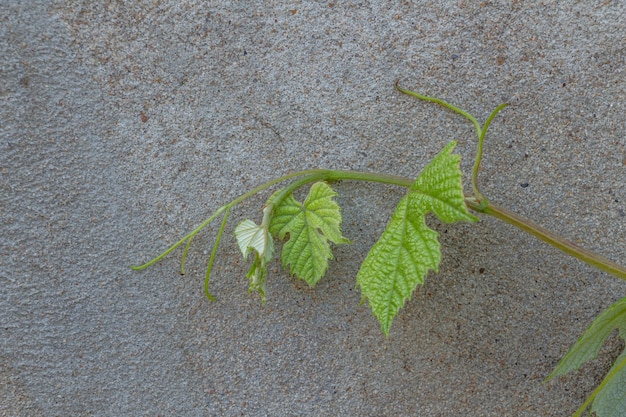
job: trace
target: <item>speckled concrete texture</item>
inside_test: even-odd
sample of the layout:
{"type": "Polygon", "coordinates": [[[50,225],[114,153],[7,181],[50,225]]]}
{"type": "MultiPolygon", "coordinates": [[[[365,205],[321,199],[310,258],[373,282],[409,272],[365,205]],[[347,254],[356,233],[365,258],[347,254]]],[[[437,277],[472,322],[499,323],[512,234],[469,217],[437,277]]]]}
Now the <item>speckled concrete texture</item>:
{"type": "Polygon", "coordinates": [[[599,312],[626,293],[626,285],[492,218],[476,224],[443,225],[431,217],[427,222],[441,234],[444,255],[439,274],[431,274],[401,312],[386,340],[354,285],[360,263],[384,227],[403,191],[390,186],[337,183],[344,215],[344,233],[354,244],[337,248],[326,277],[314,290],[292,278],[275,262],[270,266],[266,307],[247,290],[246,267],[231,233],[244,216],[259,220],[267,193],[249,200],[233,211],[212,277],[213,304],[202,295],[204,269],[218,223],[199,236],[190,250],[186,275],[179,274],[180,251],[142,273],[129,270],[130,264],[149,260],[227,201],[276,176],[312,167],[376,171],[413,177],[449,140],[458,139],[464,173],[469,173],[476,144],[472,124],[445,109],[401,95],[392,87],[398,78],[406,87],[450,101],[483,120],[504,100],[512,104],[491,125],[481,179],[485,193],[494,201],[622,264],[626,264],[626,3],[622,2],[445,2],[113,1],[1,1],[0,7],[0,412],[3,416],[569,416],[599,382],[623,346],[613,337],[598,359],[573,375],[545,385],[541,382],[599,312]]]}

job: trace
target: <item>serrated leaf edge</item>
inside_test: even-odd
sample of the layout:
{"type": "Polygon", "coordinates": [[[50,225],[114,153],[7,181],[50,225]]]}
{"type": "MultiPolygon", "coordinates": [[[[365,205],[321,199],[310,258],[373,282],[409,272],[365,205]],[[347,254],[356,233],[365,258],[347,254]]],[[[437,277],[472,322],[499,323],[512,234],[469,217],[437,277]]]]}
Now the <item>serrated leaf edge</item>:
{"type": "Polygon", "coordinates": [[[336,245],[351,242],[341,234],[341,228],[342,218],[340,205],[333,199],[338,195],[325,181],[319,181],[312,185],[303,203],[298,202],[291,193],[275,208],[269,229],[274,236],[282,240],[289,234],[289,238],[285,243],[282,250],[281,259],[284,268],[297,277],[307,282],[310,286],[314,286],[326,273],[329,260],[333,259],[330,242],[336,245]],[[304,246],[311,249],[298,251],[296,256],[293,247],[302,238],[307,242],[304,246]],[[308,254],[309,258],[317,256],[318,260],[300,261],[300,257],[308,254]],[[323,216],[320,212],[335,212],[337,217],[330,215],[323,216]],[[296,270],[309,263],[313,265],[306,270],[296,270]],[[296,221],[304,223],[302,227],[294,228],[296,221]],[[310,270],[321,264],[321,269],[310,270]],[[316,204],[326,204],[316,207],[316,204]],[[292,254],[298,258],[294,260],[292,254]],[[303,237],[303,233],[308,234],[303,237]]]}
{"type": "MultiPolygon", "coordinates": [[[[437,232],[428,227],[425,222],[426,215],[431,212],[441,220],[447,223],[464,220],[472,222],[479,220],[469,213],[465,204],[462,188],[462,175],[459,165],[461,156],[451,153],[456,145],[456,141],[450,141],[420,173],[409,191],[399,203],[382,235],[369,252],[365,259],[357,276],[357,285],[361,286],[363,296],[362,300],[369,299],[373,314],[379,319],[383,331],[387,336],[392,322],[418,285],[422,284],[429,270],[437,271],[441,258],[437,232]],[[407,295],[401,294],[402,299],[397,311],[387,314],[384,322],[376,312],[377,308],[371,304],[373,294],[366,294],[370,291],[364,283],[366,275],[365,271],[373,262],[371,256],[380,256],[381,250],[379,244],[388,234],[403,204],[405,205],[402,222],[403,226],[403,234],[397,249],[404,247],[404,242],[406,227],[409,217],[418,218],[423,228],[417,229],[434,233],[434,241],[437,247],[438,256],[436,256],[435,265],[429,262],[417,268],[421,269],[414,286],[407,295]],[[451,202],[441,199],[438,195],[429,193],[428,187],[424,186],[426,181],[434,181],[435,185],[441,183],[442,179],[433,178],[432,170],[440,169],[444,175],[452,168],[453,174],[446,176],[444,180],[454,179],[458,183],[449,187],[451,193],[460,193],[460,197],[451,202]],[[430,199],[439,203],[437,208],[432,202],[424,203],[423,199],[430,199]],[[446,209],[452,208],[452,215],[446,209]]],[[[375,271],[374,275],[383,273],[389,271],[375,271]]],[[[391,291],[396,288],[395,281],[391,287],[391,291]]],[[[394,277],[398,269],[398,265],[395,266],[394,277]]],[[[391,301],[385,304],[393,308],[391,301]]],[[[422,242],[429,242],[424,237],[422,242]]],[[[396,264],[401,260],[399,255],[396,264]]],[[[390,291],[389,296],[394,296],[390,291]]]]}

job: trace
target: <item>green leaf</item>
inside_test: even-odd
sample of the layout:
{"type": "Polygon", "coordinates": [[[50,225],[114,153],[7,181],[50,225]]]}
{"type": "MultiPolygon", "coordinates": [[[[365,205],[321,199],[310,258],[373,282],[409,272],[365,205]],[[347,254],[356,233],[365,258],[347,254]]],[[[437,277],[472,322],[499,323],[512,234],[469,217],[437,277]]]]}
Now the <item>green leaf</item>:
{"type": "Polygon", "coordinates": [[[407,195],[402,198],[393,214],[389,224],[379,239],[369,252],[357,276],[357,283],[361,288],[364,299],[368,300],[373,313],[378,319],[384,332],[387,336],[393,319],[418,285],[423,283],[425,277],[429,270],[437,271],[441,256],[438,234],[425,225],[425,215],[431,211],[444,222],[449,223],[460,221],[477,221],[478,219],[470,214],[465,206],[461,180],[462,174],[459,168],[460,156],[451,153],[457,143],[453,141],[448,144],[424,169],[410,189],[407,195]]]}
{"type": "Polygon", "coordinates": [[[349,240],[342,236],[340,228],[342,219],[340,206],[332,199],[338,194],[329,185],[323,182],[317,182],[312,186],[308,195],[303,203],[296,201],[291,194],[276,206],[270,222],[270,233],[282,240],[289,233],[289,240],[283,245],[281,258],[284,267],[301,279],[305,280],[309,285],[314,286],[325,273],[328,267],[328,262],[332,255],[329,242],[337,244],[349,243],[349,240]]]}
{"type": "MultiPolygon", "coordinates": [[[[626,341],[626,297],[615,303],[600,314],[561,360],[555,369],[546,379],[546,382],[556,376],[560,376],[578,369],[586,362],[597,358],[599,351],[609,336],[615,329],[619,329],[619,336],[626,341]]],[[[626,350],[617,358],[604,380],[579,409],[574,416],[580,416],[587,409],[589,404],[592,403],[591,411],[596,413],[597,417],[620,417],[626,415],[626,397],[625,393],[626,381],[626,350]]]]}
{"type": "Polygon", "coordinates": [[[262,257],[255,253],[254,260],[246,276],[250,279],[249,291],[251,292],[255,291],[259,293],[263,304],[265,304],[266,300],[265,290],[266,286],[267,268],[267,261],[262,257]]]}
{"type": "Polygon", "coordinates": [[[616,361],[604,380],[601,384],[593,401],[591,411],[596,413],[597,417],[622,417],[626,415],[626,397],[625,393],[626,387],[626,351],[623,351],[616,361]]]}
{"type": "Polygon", "coordinates": [[[597,317],[581,337],[569,350],[559,363],[555,369],[546,379],[546,382],[556,376],[563,375],[571,371],[579,369],[582,364],[596,358],[600,349],[613,330],[619,329],[621,338],[626,338],[626,297],[625,297],[609,307],[597,317]]]}
{"type": "Polygon", "coordinates": [[[267,207],[264,211],[264,220],[262,224],[258,225],[250,220],[244,220],[235,228],[235,236],[242,253],[245,259],[250,253],[254,253],[254,259],[247,276],[250,280],[249,291],[258,291],[264,304],[265,302],[265,285],[267,273],[267,265],[273,258],[275,250],[272,237],[269,232],[266,224],[269,218],[270,211],[267,207]]]}

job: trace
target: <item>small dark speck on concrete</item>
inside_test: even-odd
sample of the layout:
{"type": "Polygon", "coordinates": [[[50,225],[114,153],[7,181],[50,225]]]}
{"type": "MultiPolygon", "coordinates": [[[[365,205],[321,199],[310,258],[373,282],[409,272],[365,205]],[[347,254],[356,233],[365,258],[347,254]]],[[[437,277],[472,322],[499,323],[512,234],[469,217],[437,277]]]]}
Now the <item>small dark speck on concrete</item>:
{"type": "Polygon", "coordinates": [[[520,186],[523,188],[527,188],[529,185],[529,183],[527,182],[522,182],[524,183],[520,183],[520,186]]]}
{"type": "Polygon", "coordinates": [[[450,58],[454,60],[459,58],[460,57],[456,54],[452,54],[451,56],[452,57],[450,58]]]}

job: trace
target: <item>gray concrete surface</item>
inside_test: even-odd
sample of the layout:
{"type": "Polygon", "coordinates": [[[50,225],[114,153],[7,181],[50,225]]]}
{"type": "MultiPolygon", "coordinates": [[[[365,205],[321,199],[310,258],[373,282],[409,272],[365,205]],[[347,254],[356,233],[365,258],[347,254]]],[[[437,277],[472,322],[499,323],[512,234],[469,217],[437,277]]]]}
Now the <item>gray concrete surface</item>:
{"type": "Polygon", "coordinates": [[[393,82],[448,100],[484,120],[499,102],[512,103],[492,125],[481,182],[491,199],[621,263],[626,263],[626,36],[625,2],[335,2],[137,1],[1,1],[0,8],[0,414],[8,416],[534,416],[569,416],[591,391],[622,347],[614,337],[599,359],[571,377],[543,385],[543,379],[598,312],[625,294],[625,285],[495,220],[449,226],[428,220],[441,233],[444,252],[440,275],[431,274],[396,320],[387,341],[353,284],[360,262],[383,228],[402,191],[388,186],[338,184],[345,219],[344,232],[355,244],[339,247],[325,279],[313,290],[272,264],[265,307],[247,290],[246,267],[231,236],[235,224],[244,217],[258,218],[266,195],[250,200],[233,212],[211,282],[217,303],[209,303],[202,294],[203,270],[217,226],[209,228],[191,247],[187,275],[178,274],[179,252],[142,273],[127,267],[154,256],[227,201],[278,175],[311,167],[369,170],[413,176],[450,140],[457,138],[467,174],[476,147],[471,124],[454,114],[395,92],[393,82]]]}

